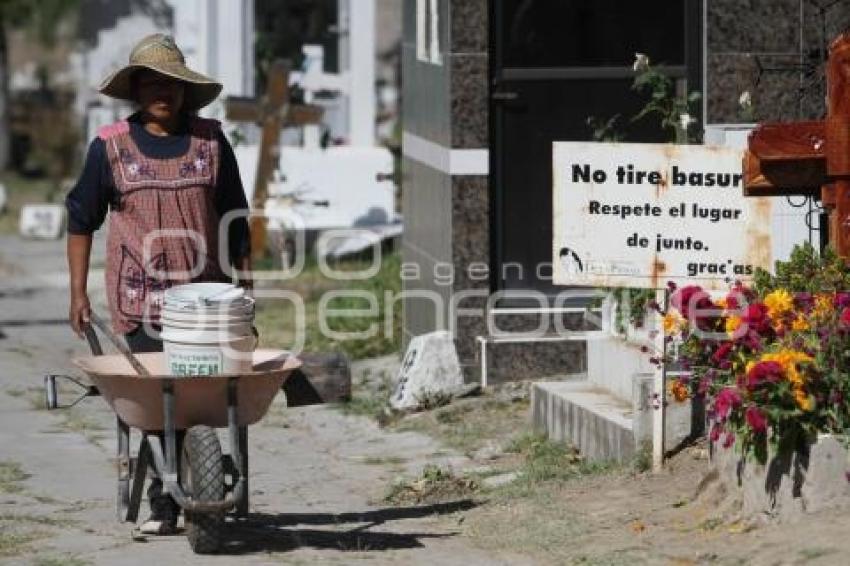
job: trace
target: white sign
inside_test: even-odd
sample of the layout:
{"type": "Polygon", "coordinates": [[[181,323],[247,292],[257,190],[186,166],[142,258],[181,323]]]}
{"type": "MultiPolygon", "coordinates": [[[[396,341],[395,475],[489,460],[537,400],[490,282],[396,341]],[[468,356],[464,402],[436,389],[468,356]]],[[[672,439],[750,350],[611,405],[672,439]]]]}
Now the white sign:
{"type": "Polygon", "coordinates": [[[29,204],[23,206],[20,213],[19,228],[19,232],[22,237],[38,239],[57,239],[62,236],[65,214],[65,207],[61,205],[47,204],[35,205],[29,204]]]}
{"type": "Polygon", "coordinates": [[[553,276],[555,284],[614,287],[663,288],[668,281],[684,284],[698,284],[708,289],[724,289],[734,280],[750,280],[756,267],[772,268],[770,198],[744,198],[742,192],[742,150],[692,145],[557,142],[553,144],[554,202],[553,276]]]}

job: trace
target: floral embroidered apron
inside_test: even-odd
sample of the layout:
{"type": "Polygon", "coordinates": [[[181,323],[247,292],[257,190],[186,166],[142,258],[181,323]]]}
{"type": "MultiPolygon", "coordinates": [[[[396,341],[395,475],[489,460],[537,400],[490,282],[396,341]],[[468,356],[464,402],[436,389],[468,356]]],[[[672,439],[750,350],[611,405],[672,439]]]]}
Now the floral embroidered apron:
{"type": "Polygon", "coordinates": [[[217,139],[218,121],[193,118],[190,127],[190,147],[184,155],[167,159],[146,158],[132,139],[128,122],[124,121],[100,128],[98,136],[105,141],[108,159],[115,185],[120,197],[118,207],[110,212],[107,242],[106,281],[108,299],[114,331],[122,334],[132,331],[143,321],[158,322],[165,290],[176,284],[200,281],[228,281],[218,258],[227,261],[227,253],[221,255],[219,251],[219,217],[213,204],[219,158],[219,145],[217,139]]]}

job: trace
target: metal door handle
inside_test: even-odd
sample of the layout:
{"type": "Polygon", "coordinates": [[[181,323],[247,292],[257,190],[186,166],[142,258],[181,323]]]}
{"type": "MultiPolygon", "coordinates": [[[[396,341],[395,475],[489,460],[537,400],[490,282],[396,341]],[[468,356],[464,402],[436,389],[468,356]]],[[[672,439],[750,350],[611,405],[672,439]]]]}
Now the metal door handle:
{"type": "Polygon", "coordinates": [[[519,98],[519,94],[515,92],[496,91],[491,96],[494,101],[506,102],[509,101],[514,101],[519,98]]]}

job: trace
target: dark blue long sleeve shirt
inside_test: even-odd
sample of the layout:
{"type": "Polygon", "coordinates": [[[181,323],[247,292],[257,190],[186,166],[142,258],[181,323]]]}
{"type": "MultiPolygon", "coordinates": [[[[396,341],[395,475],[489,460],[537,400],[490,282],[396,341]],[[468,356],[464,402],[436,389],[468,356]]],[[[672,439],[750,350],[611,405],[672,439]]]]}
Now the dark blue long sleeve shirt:
{"type": "MultiPolygon", "coordinates": [[[[78,181],[66,197],[66,206],[68,213],[68,233],[73,234],[92,234],[102,226],[109,208],[117,206],[119,195],[113,180],[104,141],[98,137],[93,140],[89,146],[84,166],[78,181]]],[[[215,208],[220,217],[234,209],[249,209],[246,199],[233,149],[223,134],[219,131],[220,162],[215,191],[215,208]]],[[[183,155],[188,151],[191,139],[187,128],[183,128],[175,135],[157,136],[148,132],[135,114],[128,119],[132,139],[148,158],[168,159],[183,155]]],[[[231,261],[248,256],[250,252],[250,236],[247,219],[240,218],[230,223],[228,236],[231,261]]]]}

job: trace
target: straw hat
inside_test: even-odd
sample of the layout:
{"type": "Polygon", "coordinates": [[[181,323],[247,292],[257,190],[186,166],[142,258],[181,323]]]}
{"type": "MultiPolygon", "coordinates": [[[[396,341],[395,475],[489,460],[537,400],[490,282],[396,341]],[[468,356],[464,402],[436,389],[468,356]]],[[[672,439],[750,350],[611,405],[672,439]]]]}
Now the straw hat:
{"type": "Polygon", "coordinates": [[[141,69],[147,69],[185,82],[184,109],[189,111],[196,110],[212,102],[221,91],[222,85],[216,81],[186,67],[184,56],[171,37],[163,34],[153,34],[142,39],[131,52],[128,65],[110,75],[100,86],[99,92],[108,96],[121,99],[132,100],[131,77],[134,72],[141,69]]]}

